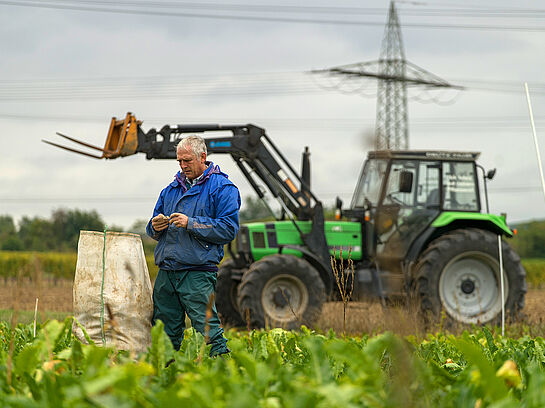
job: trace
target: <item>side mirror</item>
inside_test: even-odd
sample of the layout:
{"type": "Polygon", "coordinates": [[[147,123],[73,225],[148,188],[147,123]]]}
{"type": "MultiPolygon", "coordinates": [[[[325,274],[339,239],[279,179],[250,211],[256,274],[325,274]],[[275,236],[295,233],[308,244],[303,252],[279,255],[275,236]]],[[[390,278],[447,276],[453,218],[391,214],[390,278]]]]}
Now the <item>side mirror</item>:
{"type": "Polygon", "coordinates": [[[399,179],[399,187],[398,191],[402,193],[409,193],[412,191],[413,177],[413,173],[408,171],[403,170],[400,172],[399,179]]]}
{"type": "Polygon", "coordinates": [[[492,180],[494,178],[496,171],[495,167],[494,169],[489,170],[486,175],[486,178],[490,180],[492,180]]]}

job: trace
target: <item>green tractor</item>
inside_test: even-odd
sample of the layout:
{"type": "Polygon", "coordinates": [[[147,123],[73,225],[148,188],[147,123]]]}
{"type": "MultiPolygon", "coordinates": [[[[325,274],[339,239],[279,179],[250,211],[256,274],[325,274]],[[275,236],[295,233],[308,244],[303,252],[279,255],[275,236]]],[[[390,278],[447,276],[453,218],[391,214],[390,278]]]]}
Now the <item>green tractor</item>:
{"type": "MultiPolygon", "coordinates": [[[[449,320],[467,324],[497,322],[502,310],[500,285],[499,242],[502,248],[505,310],[514,318],[523,307],[526,290],[525,273],[518,256],[504,240],[498,241],[498,236],[513,237],[513,231],[507,226],[505,216],[482,213],[477,160],[479,153],[424,151],[371,151],[361,172],[349,209],[342,209],[342,202],[337,199],[337,212],[345,221],[325,221],[323,230],[330,254],[336,249],[337,257],[342,248],[344,258],[350,253],[355,272],[353,300],[362,300],[374,296],[384,299],[416,299],[423,314],[437,319],[444,310],[449,320]]],[[[239,326],[248,317],[252,326],[262,326],[266,323],[294,327],[302,323],[310,323],[317,317],[326,298],[337,299],[337,287],[328,267],[304,245],[299,229],[305,234],[311,233],[312,221],[297,221],[298,228],[289,220],[267,223],[252,223],[241,227],[237,241],[238,256],[245,259],[237,265],[236,257],[225,262],[220,268],[218,286],[218,308],[228,322],[239,326]],[[241,310],[250,310],[249,316],[240,315],[241,310]]],[[[483,182],[493,177],[493,172],[483,175],[483,182]]]]}
{"type": "Polygon", "coordinates": [[[92,157],[113,159],[141,152],[149,159],[176,159],[176,145],[183,134],[221,132],[223,137],[204,137],[210,154],[229,153],[260,199],[265,197],[261,182],[279,203],[281,210],[275,221],[242,224],[236,240],[236,250],[229,246],[231,257],[222,263],[218,275],[216,305],[225,323],[236,326],[296,328],[302,324],[310,325],[319,317],[324,301],[341,299],[330,259],[334,254],[344,269],[348,266],[347,257],[352,261],[354,274],[346,271],[355,301],[377,297],[383,301],[415,299],[423,315],[438,319],[444,311],[450,321],[465,324],[495,323],[499,320],[503,306],[510,318],[516,318],[523,307],[526,290],[525,272],[518,256],[501,237],[513,237],[513,231],[506,225],[506,216],[489,214],[486,182],[493,177],[494,171],[485,172],[476,162],[479,153],[436,151],[375,151],[369,153],[358,180],[349,208],[343,208],[341,200],[337,199],[337,221],[325,221],[322,203],[312,192],[310,184],[310,154],[307,148],[303,154],[301,175],[295,170],[262,128],[252,125],[176,125],[143,131],[138,120],[130,112],[124,120],[112,120],[105,147],[87,146],[102,151],[102,155],[92,157]],[[479,185],[479,168],[482,172],[484,200],[479,185]],[[482,213],[482,201],[486,202],[486,213],[482,213]]]}

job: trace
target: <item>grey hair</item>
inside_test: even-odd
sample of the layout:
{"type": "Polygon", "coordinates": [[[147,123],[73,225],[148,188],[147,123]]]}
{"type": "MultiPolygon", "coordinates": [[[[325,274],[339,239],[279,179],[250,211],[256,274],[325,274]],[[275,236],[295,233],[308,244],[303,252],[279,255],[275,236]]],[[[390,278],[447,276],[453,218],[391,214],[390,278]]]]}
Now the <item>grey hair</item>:
{"type": "Polygon", "coordinates": [[[179,142],[177,146],[177,150],[182,148],[188,147],[192,150],[196,157],[200,157],[202,152],[207,156],[207,148],[205,142],[203,138],[197,135],[188,135],[179,142]]]}

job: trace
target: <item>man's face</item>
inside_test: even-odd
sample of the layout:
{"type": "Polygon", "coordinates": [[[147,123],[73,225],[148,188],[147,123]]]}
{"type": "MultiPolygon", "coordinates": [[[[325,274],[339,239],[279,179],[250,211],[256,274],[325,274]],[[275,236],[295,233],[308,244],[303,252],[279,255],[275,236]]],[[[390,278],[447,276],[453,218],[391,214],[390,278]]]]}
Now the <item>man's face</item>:
{"type": "Polygon", "coordinates": [[[206,154],[202,152],[200,157],[197,157],[193,152],[190,147],[186,146],[182,148],[177,148],[177,160],[179,163],[182,171],[188,179],[192,180],[198,177],[203,173],[206,168],[205,162],[206,160],[206,154]]]}

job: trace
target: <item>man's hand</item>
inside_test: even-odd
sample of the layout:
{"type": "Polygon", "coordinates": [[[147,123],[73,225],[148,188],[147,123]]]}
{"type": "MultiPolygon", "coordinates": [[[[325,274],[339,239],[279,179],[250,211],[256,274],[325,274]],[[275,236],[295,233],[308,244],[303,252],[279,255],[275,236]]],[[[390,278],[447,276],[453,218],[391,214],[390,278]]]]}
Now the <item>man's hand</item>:
{"type": "Polygon", "coordinates": [[[188,223],[188,217],[185,215],[181,213],[172,213],[170,217],[170,219],[169,223],[173,224],[177,227],[181,227],[186,228],[188,223]]]}
{"type": "Polygon", "coordinates": [[[152,226],[155,231],[160,231],[164,230],[168,228],[169,222],[169,217],[166,216],[162,214],[159,214],[153,218],[152,221],[152,226]]]}

